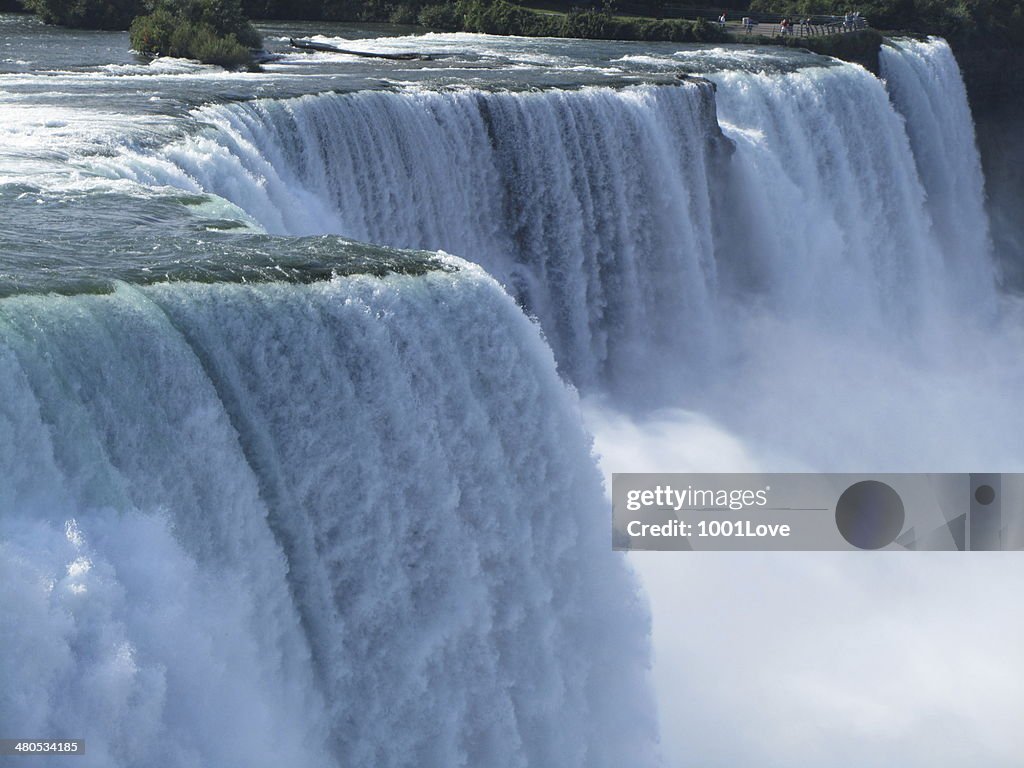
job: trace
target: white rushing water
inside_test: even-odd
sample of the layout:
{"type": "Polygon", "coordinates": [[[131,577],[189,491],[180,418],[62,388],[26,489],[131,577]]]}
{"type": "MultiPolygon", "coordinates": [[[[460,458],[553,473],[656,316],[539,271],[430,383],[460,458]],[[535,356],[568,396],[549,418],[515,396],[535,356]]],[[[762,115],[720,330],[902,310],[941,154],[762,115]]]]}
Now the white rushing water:
{"type": "Polygon", "coordinates": [[[419,90],[316,96],[202,108],[195,116],[215,128],[153,155],[129,155],[116,170],[141,181],[214,192],[231,200],[271,232],[293,234],[340,233],[355,239],[403,247],[442,248],[475,260],[510,287],[541,321],[562,366],[577,382],[598,385],[618,375],[624,377],[654,349],[675,352],[702,341],[702,329],[712,329],[707,298],[716,281],[709,181],[713,177],[714,119],[709,87],[598,88],[532,93],[442,92],[419,90]]]}
{"type": "Polygon", "coordinates": [[[1016,434],[1022,423],[1015,402],[1022,372],[1014,350],[1021,341],[1020,309],[1004,302],[997,291],[971,117],[955,60],[944,40],[884,46],[885,85],[857,66],[809,70],[782,76],[742,72],[718,75],[718,112],[727,134],[737,142],[738,210],[755,222],[753,239],[740,251],[742,268],[751,271],[753,289],[742,298],[739,363],[729,369],[731,384],[708,395],[708,409],[758,450],[789,466],[838,470],[954,470],[980,462],[1010,470],[1024,464],[1016,434]],[[907,102],[948,103],[940,120],[931,109],[918,109],[907,102]]]}
{"type": "MultiPolygon", "coordinates": [[[[313,285],[123,285],[109,296],[16,296],[0,302],[0,568],[0,640],[0,720],[12,733],[85,737],[88,766],[654,766],[657,729],[645,675],[653,641],[663,743],[669,764],[820,766],[882,764],[905,739],[928,749],[900,751],[900,765],[1016,764],[1018,692],[999,675],[1020,662],[1019,648],[999,644],[1020,630],[1001,614],[1021,580],[1008,564],[928,564],[928,583],[911,564],[796,557],[783,568],[768,558],[676,562],[635,557],[652,600],[654,626],[627,566],[609,551],[606,503],[569,380],[586,395],[584,411],[607,472],[664,470],[1011,471],[1024,469],[1019,317],[996,289],[970,112],[948,45],[904,40],[882,51],[884,82],[857,66],[832,61],[789,71],[757,72],[758,52],[737,53],[737,68],[708,75],[715,82],[525,91],[409,88],[203,105],[166,140],[157,132],[130,143],[106,120],[98,137],[23,109],[14,155],[48,135],[39,169],[57,155],[82,186],[167,196],[164,187],[218,195],[217,220],[238,216],[276,235],[335,233],[398,247],[441,248],[465,258],[457,274],[343,278],[313,285]],[[882,626],[889,644],[874,655],[865,628],[882,626]],[[999,717],[980,717],[989,690],[998,693],[999,717]],[[950,746],[952,721],[967,735],[950,746]],[[935,669],[956,667],[948,686],[935,669]]],[[[643,65],[677,67],[681,59],[653,52],[643,65]]]]}
{"type": "Polygon", "coordinates": [[[564,373],[587,392],[612,391],[620,401],[678,403],[709,383],[747,332],[742,326],[752,307],[778,320],[831,328],[842,334],[870,335],[895,330],[932,349],[962,307],[977,316],[994,313],[995,292],[976,149],[962,84],[947,45],[938,40],[886,49],[883,56],[891,88],[856,65],[809,66],[787,73],[724,72],[716,74],[718,116],[733,145],[721,138],[712,90],[706,83],[534,92],[429,91],[365,92],[203,107],[194,116],[208,128],[156,152],[132,153],[100,164],[104,173],[222,195],[271,232],[293,234],[331,233],[400,247],[443,248],[484,265],[539,319],[564,373]]]}
{"type": "Polygon", "coordinates": [[[906,328],[948,301],[948,292],[957,288],[943,271],[939,244],[933,236],[921,186],[903,126],[880,82],[858,66],[807,69],[781,76],[740,72],[720,74],[719,116],[738,145],[729,215],[741,239],[729,249],[738,282],[748,282],[776,317],[812,319],[843,331],[860,324],[876,328],[895,322],[906,328]]]}
{"type": "MultiPolygon", "coordinates": [[[[983,466],[1011,472],[1024,470],[1020,314],[993,289],[972,125],[956,65],[942,40],[884,50],[883,65],[895,117],[866,73],[853,68],[809,77],[736,73],[718,76],[719,114],[741,157],[761,171],[747,174],[748,211],[776,210],[747,252],[775,282],[757,293],[765,305],[747,315],[736,362],[701,403],[634,419],[595,397],[587,407],[605,472],[830,470],[835,471],[960,471],[983,466]],[[915,261],[932,279],[936,293],[896,291],[887,310],[871,269],[877,252],[881,269],[915,261]],[[932,101],[946,111],[919,110],[905,99],[932,101]],[[873,207],[875,198],[895,208],[873,207]]],[[[655,671],[665,753],[684,765],[801,767],[881,765],[957,768],[974,763],[1012,768],[1024,746],[1017,724],[1023,710],[1020,612],[1012,609],[1024,584],[1024,572],[1014,556],[997,557],[801,554],[725,554],[699,559],[651,553],[633,559],[651,598],[655,671]]]]}
{"type": "Polygon", "coordinates": [[[460,271],[415,277],[355,277],[314,284],[121,286],[112,295],[8,298],[0,301],[0,458],[7,479],[0,487],[0,646],[0,719],[6,733],[63,735],[87,740],[86,766],[592,766],[651,765],[655,726],[645,680],[647,617],[622,557],[611,552],[600,483],[573,401],[537,331],[506,295],[474,266],[452,260],[460,271]]]}
{"type": "Polygon", "coordinates": [[[990,242],[984,196],[984,181],[967,96],[957,63],[947,43],[939,38],[930,38],[927,42],[902,38],[882,47],[880,57],[881,71],[894,104],[905,119],[916,165],[927,194],[927,207],[941,242],[948,269],[955,279],[976,288],[990,285],[993,279],[990,242]]]}

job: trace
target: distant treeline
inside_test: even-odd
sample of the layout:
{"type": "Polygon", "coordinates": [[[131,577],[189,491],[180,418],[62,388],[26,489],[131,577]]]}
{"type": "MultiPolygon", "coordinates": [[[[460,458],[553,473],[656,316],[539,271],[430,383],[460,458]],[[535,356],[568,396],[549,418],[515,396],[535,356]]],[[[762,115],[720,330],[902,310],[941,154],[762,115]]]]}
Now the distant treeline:
{"type": "Polygon", "coordinates": [[[398,8],[389,15],[389,20],[409,20],[429,28],[445,31],[459,31],[530,36],[682,42],[716,42],[728,40],[727,35],[717,26],[702,19],[692,20],[619,17],[608,8],[600,9],[573,7],[562,13],[544,13],[514,5],[504,0],[449,0],[445,2],[398,8]]]}
{"type": "MultiPolygon", "coordinates": [[[[998,43],[1024,44],[1024,0],[717,0],[699,0],[688,9],[684,0],[613,0],[602,5],[600,0],[525,0],[525,8],[579,14],[590,11],[590,16],[581,17],[585,31],[594,32],[595,14],[620,18],[644,16],[654,20],[681,18],[693,19],[698,15],[710,21],[726,10],[732,18],[749,13],[781,14],[796,17],[830,15],[841,16],[852,10],[859,11],[876,29],[909,31],[942,35],[958,43],[973,43],[981,38],[998,43]]],[[[314,0],[242,0],[246,11],[252,18],[292,19],[296,18],[347,21],[390,21],[404,23],[422,23],[449,28],[465,28],[460,19],[480,24],[483,19],[498,31],[537,26],[543,29],[554,22],[527,18],[530,11],[503,0],[314,0]]],[[[618,30],[605,19],[601,36],[618,31],[628,39],[646,39],[638,30],[628,25],[618,30]]]]}
{"type": "Polygon", "coordinates": [[[419,25],[442,31],[460,31],[529,36],[547,36],[594,39],[659,40],[682,42],[712,42],[725,40],[726,36],[715,25],[696,19],[632,18],[616,14],[613,2],[600,3],[590,0],[579,2],[538,2],[523,6],[504,0],[287,0],[243,0],[246,10],[253,18],[388,22],[419,25]]]}
{"type": "Polygon", "coordinates": [[[584,6],[565,3],[550,12],[516,5],[506,0],[0,0],[3,4],[19,2],[47,23],[93,29],[131,29],[133,47],[140,52],[195,58],[205,62],[238,67],[249,58],[247,50],[260,44],[259,38],[247,18],[270,19],[388,22],[414,24],[445,31],[462,31],[512,35],[684,42],[714,42],[728,39],[719,27],[702,19],[627,18],[614,13],[611,4],[599,7],[586,1],[584,6]]]}
{"type": "MultiPolygon", "coordinates": [[[[246,57],[243,51],[260,43],[247,18],[412,23],[439,30],[541,36],[687,42],[714,42],[726,39],[720,27],[707,21],[718,17],[707,1],[689,11],[679,0],[525,0],[526,6],[503,0],[0,0],[1,9],[13,10],[21,4],[47,22],[69,26],[108,29],[133,28],[133,45],[140,51],[193,57],[218,63],[241,63],[246,57]]],[[[734,19],[743,14],[782,14],[797,18],[859,11],[875,29],[943,35],[958,49],[1024,48],[1024,0],[718,0],[718,6],[734,19]]]]}

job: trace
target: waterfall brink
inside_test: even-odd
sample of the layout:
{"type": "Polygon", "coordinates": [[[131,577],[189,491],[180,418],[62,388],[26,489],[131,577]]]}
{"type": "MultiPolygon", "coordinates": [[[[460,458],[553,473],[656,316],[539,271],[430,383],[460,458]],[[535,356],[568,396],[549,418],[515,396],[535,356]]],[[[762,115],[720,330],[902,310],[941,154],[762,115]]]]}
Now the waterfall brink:
{"type": "MultiPolygon", "coordinates": [[[[744,221],[739,228],[740,237],[726,250],[749,257],[730,259],[737,272],[736,282],[762,298],[776,316],[802,318],[844,333],[860,328],[876,330],[897,327],[904,333],[915,333],[939,315],[948,315],[950,301],[971,291],[943,261],[944,246],[936,233],[918,168],[921,162],[881,82],[857,65],[809,68],[781,76],[738,72],[723,73],[719,78],[719,114],[727,134],[737,140],[733,210],[744,221]]],[[[990,261],[984,251],[956,255],[984,267],[990,261]]],[[[983,231],[984,220],[972,224],[983,231]]]]}
{"type": "Polygon", "coordinates": [[[270,232],[294,234],[333,232],[359,240],[397,246],[444,250],[474,259],[505,284],[541,322],[562,369],[579,385],[592,386],[630,376],[656,350],[700,356],[704,331],[712,326],[709,303],[716,281],[710,182],[727,147],[715,123],[712,87],[707,82],[677,85],[515,93],[466,91],[356,92],[202,108],[196,117],[212,128],[154,155],[128,157],[117,172],[145,182],[213,192],[234,202],[270,232]]]}
{"type": "Polygon", "coordinates": [[[933,37],[926,41],[898,39],[882,47],[880,58],[881,70],[894,104],[905,120],[916,163],[927,197],[927,207],[934,222],[950,274],[957,280],[971,287],[970,293],[975,299],[994,282],[988,224],[984,203],[984,181],[972,117],[960,71],[949,45],[940,38],[933,37]]]}
{"type": "Polygon", "coordinates": [[[119,287],[110,295],[16,296],[0,300],[0,584],[4,653],[0,659],[0,720],[9,734],[57,734],[87,740],[86,766],[592,766],[653,765],[655,726],[645,675],[648,618],[622,559],[610,551],[601,486],[572,394],[557,377],[553,359],[535,326],[479,267],[448,258],[452,271],[380,278],[360,275],[309,284],[172,283],[119,287]]]}
{"type": "Polygon", "coordinates": [[[627,402],[654,391],[677,401],[701,379],[714,378],[721,350],[732,345],[748,307],[768,308],[774,315],[849,334],[894,329],[916,338],[959,308],[993,304],[994,293],[979,170],[963,88],[946,44],[936,41],[887,47],[882,56],[890,88],[859,66],[824,60],[786,72],[729,71],[714,73],[718,96],[708,82],[531,92],[432,91],[362,92],[204,107],[195,115],[207,128],[153,153],[127,154],[108,163],[105,173],[223,195],[272,233],[332,233],[401,247],[440,248],[472,258],[500,280],[539,321],[565,375],[586,391],[611,391],[627,402]]]}

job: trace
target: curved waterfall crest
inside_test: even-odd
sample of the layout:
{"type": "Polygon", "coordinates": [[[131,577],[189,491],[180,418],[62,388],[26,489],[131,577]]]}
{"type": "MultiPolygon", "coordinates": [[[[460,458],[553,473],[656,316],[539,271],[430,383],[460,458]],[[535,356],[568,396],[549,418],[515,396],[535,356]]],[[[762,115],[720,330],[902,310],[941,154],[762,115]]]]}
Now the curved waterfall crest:
{"type": "Polygon", "coordinates": [[[397,247],[442,248],[484,265],[540,322],[564,374],[585,391],[609,390],[625,397],[664,396],[698,385],[737,332],[745,306],[769,307],[776,316],[803,317],[837,330],[902,328],[915,335],[953,308],[994,304],[994,284],[978,159],[960,75],[944,41],[900,42],[882,51],[884,83],[859,66],[836,62],[779,73],[725,71],[677,84],[533,91],[428,90],[365,91],[202,107],[194,116],[208,127],[193,137],[148,154],[129,153],[108,163],[103,172],[225,196],[270,232],[301,234],[329,232],[397,247]],[[637,370],[668,369],[663,382],[638,382],[637,370]]]}
{"type": "Polygon", "coordinates": [[[455,270],[385,277],[354,276],[309,284],[172,283],[119,288],[108,295],[13,297],[0,300],[1,457],[14,474],[0,486],[0,570],[4,575],[3,610],[18,625],[17,647],[4,654],[0,715],[7,726],[24,734],[68,730],[85,738],[96,765],[547,765],[654,765],[655,725],[645,674],[648,618],[623,559],[610,549],[601,484],[573,395],[557,376],[550,349],[512,300],[476,266],[448,258],[455,270]],[[224,733],[252,733],[244,746],[224,733]]]}

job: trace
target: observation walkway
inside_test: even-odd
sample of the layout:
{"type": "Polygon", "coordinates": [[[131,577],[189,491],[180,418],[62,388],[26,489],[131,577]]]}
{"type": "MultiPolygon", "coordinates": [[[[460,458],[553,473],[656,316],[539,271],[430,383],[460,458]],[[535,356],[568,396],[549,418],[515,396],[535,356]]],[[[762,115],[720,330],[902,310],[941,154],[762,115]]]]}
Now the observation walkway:
{"type": "Polygon", "coordinates": [[[815,16],[805,17],[806,24],[795,18],[760,14],[752,17],[754,22],[748,31],[742,23],[742,17],[728,19],[724,30],[737,38],[761,35],[769,37],[821,37],[858,31],[871,27],[865,17],[856,16],[847,21],[843,16],[815,16]],[[781,24],[785,18],[790,18],[791,24],[786,30],[781,24]]]}
{"type": "Polygon", "coordinates": [[[724,11],[728,17],[723,29],[738,41],[748,36],[785,37],[822,37],[858,31],[870,28],[868,20],[857,12],[846,15],[810,15],[801,17],[770,13],[757,13],[711,7],[698,7],[671,2],[654,5],[648,0],[618,0],[615,5],[615,14],[645,18],[695,20],[701,17],[710,24],[719,25],[718,19],[724,11]],[[750,16],[753,22],[748,30],[742,23],[743,16],[750,16]],[[782,22],[787,19],[792,22],[792,26],[783,31],[782,22]]]}

